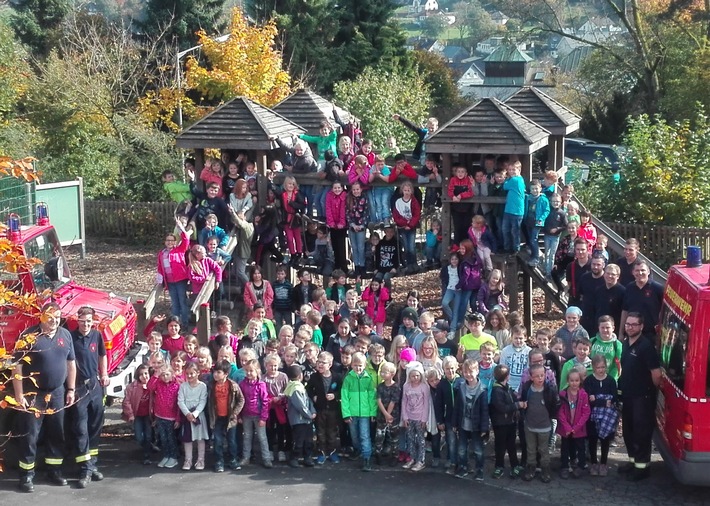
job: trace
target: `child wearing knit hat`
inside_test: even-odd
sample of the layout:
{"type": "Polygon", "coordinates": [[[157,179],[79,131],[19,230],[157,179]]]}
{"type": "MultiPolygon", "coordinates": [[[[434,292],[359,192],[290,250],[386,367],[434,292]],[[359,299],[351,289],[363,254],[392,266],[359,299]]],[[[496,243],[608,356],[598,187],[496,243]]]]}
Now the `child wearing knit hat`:
{"type": "MultiPolygon", "coordinates": [[[[407,446],[410,453],[410,459],[403,465],[403,469],[410,469],[414,472],[421,471],[425,466],[427,423],[429,419],[431,402],[429,385],[424,380],[424,370],[421,363],[415,360],[408,363],[407,368],[407,379],[402,392],[401,424],[406,431],[407,446]]],[[[403,354],[407,350],[415,351],[411,348],[403,350],[403,354]]]]}

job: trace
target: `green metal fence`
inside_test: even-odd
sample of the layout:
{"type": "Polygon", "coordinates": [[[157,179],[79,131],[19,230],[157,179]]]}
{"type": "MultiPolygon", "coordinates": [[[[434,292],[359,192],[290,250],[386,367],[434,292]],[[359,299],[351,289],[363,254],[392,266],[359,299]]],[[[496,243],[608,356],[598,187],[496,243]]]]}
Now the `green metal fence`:
{"type": "Polygon", "coordinates": [[[22,225],[28,225],[32,223],[34,219],[33,212],[35,201],[35,190],[34,183],[28,183],[21,179],[6,176],[0,178],[0,219],[4,222],[10,213],[17,213],[21,218],[22,225]]]}

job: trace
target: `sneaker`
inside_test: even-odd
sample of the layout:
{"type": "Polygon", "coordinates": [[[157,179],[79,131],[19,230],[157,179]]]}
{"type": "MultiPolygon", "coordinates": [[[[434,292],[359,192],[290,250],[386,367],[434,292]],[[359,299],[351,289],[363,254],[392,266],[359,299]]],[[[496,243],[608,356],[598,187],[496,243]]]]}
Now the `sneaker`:
{"type": "Polygon", "coordinates": [[[462,479],[468,476],[469,472],[467,468],[465,467],[460,467],[457,471],[455,475],[456,478],[462,479]]]}
{"type": "Polygon", "coordinates": [[[552,479],[550,474],[549,469],[544,469],[540,477],[541,481],[546,484],[551,482],[552,479]]]}
{"type": "Polygon", "coordinates": [[[570,475],[569,469],[565,468],[562,468],[560,471],[560,478],[563,479],[568,479],[570,475]]]}
{"type": "Polygon", "coordinates": [[[446,474],[453,476],[455,475],[456,471],[456,466],[455,464],[450,464],[447,468],[446,470],[446,474]]]}
{"type": "Polygon", "coordinates": [[[165,463],[164,467],[170,469],[175,468],[178,464],[178,463],[177,459],[171,458],[169,458],[165,463]]]}
{"type": "Polygon", "coordinates": [[[316,464],[321,465],[322,465],[326,462],[327,458],[325,454],[323,453],[321,453],[315,460],[316,464]]]}
{"type": "Polygon", "coordinates": [[[157,467],[162,468],[164,468],[168,460],[169,460],[168,457],[163,457],[165,458],[161,459],[157,465],[157,467]]]}
{"type": "Polygon", "coordinates": [[[628,474],[627,479],[629,481],[640,481],[646,479],[650,477],[650,467],[644,468],[635,468],[634,471],[628,474]]]}
{"type": "Polygon", "coordinates": [[[239,463],[235,458],[234,460],[230,461],[229,465],[230,469],[235,470],[241,470],[241,467],[239,463]]]}
{"type": "Polygon", "coordinates": [[[277,455],[278,459],[278,462],[286,462],[287,460],[287,458],[285,452],[281,451],[279,451],[277,455]]]}
{"type": "Polygon", "coordinates": [[[424,469],[425,467],[425,463],[423,462],[418,462],[411,467],[411,471],[416,472],[418,472],[424,469]]]}
{"type": "Polygon", "coordinates": [[[576,478],[580,478],[582,477],[584,473],[583,469],[582,469],[578,467],[574,468],[571,474],[572,474],[572,477],[576,478]]]}
{"type": "Polygon", "coordinates": [[[516,466],[510,470],[510,478],[514,479],[518,478],[522,476],[524,472],[524,468],[521,466],[516,466]]]}
{"type": "Polygon", "coordinates": [[[476,472],[474,480],[480,482],[484,481],[484,476],[483,471],[482,469],[478,469],[476,472]]]}
{"type": "Polygon", "coordinates": [[[592,464],[590,467],[590,476],[598,476],[599,474],[599,465],[597,464],[592,464]]]}
{"type": "Polygon", "coordinates": [[[239,462],[240,466],[248,466],[250,463],[250,459],[249,457],[245,457],[239,462]]]}
{"type": "Polygon", "coordinates": [[[413,459],[409,459],[402,467],[404,469],[409,469],[413,467],[414,463],[415,463],[413,459]]]}
{"type": "Polygon", "coordinates": [[[600,477],[604,477],[608,476],[608,466],[605,464],[600,464],[599,467],[599,475],[600,477]]]}
{"type": "Polygon", "coordinates": [[[535,470],[534,466],[527,466],[523,475],[523,480],[526,481],[532,481],[535,475],[535,470]]]}
{"type": "Polygon", "coordinates": [[[195,470],[202,471],[200,470],[204,470],[205,466],[204,459],[198,459],[195,464],[195,470]]]}
{"type": "Polygon", "coordinates": [[[299,468],[299,463],[297,459],[292,459],[288,461],[288,466],[292,468],[299,468]]]}
{"type": "Polygon", "coordinates": [[[371,463],[370,459],[363,459],[363,464],[361,470],[364,472],[369,472],[372,470],[371,463]]]}
{"type": "Polygon", "coordinates": [[[269,469],[273,468],[273,462],[268,460],[263,462],[263,467],[267,469],[269,469]]]}
{"type": "Polygon", "coordinates": [[[224,467],[223,463],[219,462],[215,464],[214,471],[216,473],[220,473],[224,472],[224,467]]]}
{"type": "Polygon", "coordinates": [[[329,456],[330,461],[335,464],[341,463],[340,462],[340,458],[337,452],[335,451],[333,451],[329,456]]]}
{"type": "Polygon", "coordinates": [[[183,468],[181,469],[186,471],[191,469],[192,467],[192,460],[187,458],[186,458],[182,467],[183,468]]]}
{"type": "Polygon", "coordinates": [[[504,469],[502,468],[495,468],[495,469],[492,476],[495,479],[500,479],[503,477],[504,473],[504,469]]]}

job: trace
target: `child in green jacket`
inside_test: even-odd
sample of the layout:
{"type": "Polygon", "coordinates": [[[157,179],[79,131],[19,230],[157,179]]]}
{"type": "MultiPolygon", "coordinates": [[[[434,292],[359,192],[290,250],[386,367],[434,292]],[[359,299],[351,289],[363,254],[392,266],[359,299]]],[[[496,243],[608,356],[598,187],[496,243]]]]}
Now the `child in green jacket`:
{"type": "Polygon", "coordinates": [[[346,375],[341,388],[341,408],[343,420],[348,424],[355,450],[363,456],[362,471],[371,471],[371,465],[370,461],[372,449],[370,434],[370,422],[374,421],[377,411],[376,391],[375,386],[376,382],[366,370],[366,356],[359,352],[352,355],[352,370],[346,375]]]}

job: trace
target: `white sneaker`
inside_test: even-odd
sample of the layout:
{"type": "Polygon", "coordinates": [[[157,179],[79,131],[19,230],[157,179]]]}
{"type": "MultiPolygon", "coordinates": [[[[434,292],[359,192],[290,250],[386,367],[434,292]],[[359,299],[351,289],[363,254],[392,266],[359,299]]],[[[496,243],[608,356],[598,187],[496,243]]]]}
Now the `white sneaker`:
{"type": "Polygon", "coordinates": [[[417,472],[422,470],[426,467],[425,466],[424,462],[418,462],[412,466],[411,469],[413,472],[417,472]]]}
{"type": "Polygon", "coordinates": [[[413,459],[411,459],[408,461],[403,465],[402,466],[403,469],[410,469],[415,463],[413,459]]]}
{"type": "Polygon", "coordinates": [[[285,452],[281,451],[279,451],[278,454],[278,462],[285,462],[287,459],[285,452]]]}
{"type": "Polygon", "coordinates": [[[173,458],[169,458],[166,462],[164,466],[166,468],[172,469],[178,465],[178,461],[177,460],[173,458]]]}
{"type": "Polygon", "coordinates": [[[157,467],[162,468],[164,468],[169,459],[167,458],[169,457],[164,457],[164,458],[160,460],[160,461],[157,465],[157,467]]]}

